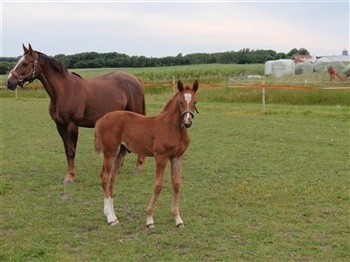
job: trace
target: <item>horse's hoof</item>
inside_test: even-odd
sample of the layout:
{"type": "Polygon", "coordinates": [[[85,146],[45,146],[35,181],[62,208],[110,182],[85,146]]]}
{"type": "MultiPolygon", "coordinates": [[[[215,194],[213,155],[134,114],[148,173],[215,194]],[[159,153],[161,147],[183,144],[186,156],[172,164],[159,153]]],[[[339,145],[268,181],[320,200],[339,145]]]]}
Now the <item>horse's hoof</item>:
{"type": "Polygon", "coordinates": [[[185,227],[184,223],[179,223],[177,226],[178,228],[182,228],[185,227]]]}
{"type": "Polygon", "coordinates": [[[113,226],[120,224],[119,223],[119,221],[117,220],[111,222],[109,222],[108,225],[113,226]]]}
{"type": "Polygon", "coordinates": [[[141,173],[141,169],[139,168],[137,168],[135,167],[132,172],[132,174],[137,174],[141,173]]]}
{"type": "Polygon", "coordinates": [[[73,183],[73,180],[69,180],[65,179],[64,181],[64,185],[69,185],[73,183]]]}
{"type": "Polygon", "coordinates": [[[149,229],[153,229],[155,227],[154,224],[150,224],[145,226],[149,229]]]}

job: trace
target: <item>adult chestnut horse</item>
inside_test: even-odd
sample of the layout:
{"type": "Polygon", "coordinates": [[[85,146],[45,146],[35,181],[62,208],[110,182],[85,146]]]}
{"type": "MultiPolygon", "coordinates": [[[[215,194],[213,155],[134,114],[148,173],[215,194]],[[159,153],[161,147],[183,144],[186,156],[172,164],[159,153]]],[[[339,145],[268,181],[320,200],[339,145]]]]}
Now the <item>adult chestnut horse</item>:
{"type": "Polygon", "coordinates": [[[147,218],[146,225],[150,228],[154,227],[154,223],[153,216],[156,200],[162,189],[164,180],[164,173],[168,162],[170,159],[173,191],[172,204],[172,213],[175,219],[176,225],[180,227],[185,226],[179,214],[178,202],[181,179],[181,171],[184,154],[190,143],[190,139],[187,130],[192,125],[192,121],[197,100],[196,93],[198,89],[198,82],[196,79],[191,89],[188,85],[184,87],[179,79],[178,86],[178,91],[169,101],[165,106],[160,114],[153,116],[143,116],[132,112],[118,111],[108,113],[97,122],[95,128],[95,148],[98,153],[102,153],[104,158],[103,165],[101,173],[102,185],[104,193],[104,214],[106,215],[108,224],[114,225],[119,223],[114,211],[113,200],[113,189],[115,180],[121,166],[123,159],[127,152],[133,152],[142,155],[155,157],[156,163],[156,170],[153,194],[147,209],[147,218]]]}
{"type": "MultiPolygon", "coordinates": [[[[143,85],[140,80],[130,74],[122,72],[112,72],[90,79],[84,79],[74,73],[69,73],[65,65],[59,61],[49,57],[42,53],[33,50],[30,44],[28,49],[23,45],[24,54],[15,67],[10,73],[6,81],[6,85],[9,89],[14,90],[18,84],[23,87],[24,82],[40,79],[50,98],[49,112],[57,127],[57,129],[63,141],[68,164],[68,172],[64,179],[65,184],[72,183],[75,175],[75,170],[74,161],[78,136],[78,127],[94,127],[97,120],[107,113],[116,110],[126,110],[145,115],[145,102],[143,85]]],[[[134,172],[138,172],[143,162],[144,158],[139,155],[134,172]]]]}

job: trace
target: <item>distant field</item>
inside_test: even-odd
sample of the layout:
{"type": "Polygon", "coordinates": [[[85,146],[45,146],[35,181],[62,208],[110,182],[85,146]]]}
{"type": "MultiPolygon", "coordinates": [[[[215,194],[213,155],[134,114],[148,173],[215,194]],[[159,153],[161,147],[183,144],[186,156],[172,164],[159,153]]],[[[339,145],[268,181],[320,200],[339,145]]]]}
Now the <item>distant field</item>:
{"type": "MultiPolygon", "coordinates": [[[[237,65],[221,64],[214,64],[210,65],[203,65],[181,66],[146,68],[113,68],[91,69],[75,69],[74,71],[78,73],[84,78],[90,78],[110,71],[119,70],[129,72],[140,78],[146,84],[146,94],[157,94],[166,93],[172,90],[171,84],[179,79],[186,83],[191,83],[197,78],[202,86],[209,85],[209,88],[201,88],[200,94],[202,101],[231,102],[256,103],[261,103],[261,88],[241,88],[245,86],[260,86],[264,83],[266,87],[272,86],[280,88],[274,89],[266,89],[266,102],[276,104],[300,104],[349,105],[350,97],[350,81],[335,81],[331,82],[328,73],[305,75],[288,76],[280,78],[272,77],[268,77],[263,80],[259,79],[247,79],[247,75],[264,75],[264,64],[237,65]],[[308,89],[306,90],[284,90],[287,88],[295,88],[293,87],[308,89]],[[349,88],[346,90],[323,90],[327,88],[337,89],[344,87],[349,88]]],[[[42,90],[42,84],[37,80],[27,86],[27,90],[18,92],[18,97],[47,97],[46,92],[42,90]]],[[[0,89],[0,97],[14,97],[14,92],[4,89],[0,89]]],[[[5,82],[6,76],[1,76],[1,83],[5,82]]]]}
{"type": "MultiPolygon", "coordinates": [[[[193,127],[189,131],[192,142],[186,154],[183,169],[183,183],[180,195],[180,209],[186,227],[182,229],[176,228],[171,213],[171,191],[169,169],[166,175],[165,186],[158,200],[155,215],[156,228],[150,231],[145,228],[146,216],[145,209],[151,196],[154,173],[154,159],[148,158],[140,175],[130,175],[137,156],[128,155],[116,183],[115,210],[122,225],[113,227],[107,226],[103,212],[103,198],[99,174],[103,161],[93,150],[93,129],[80,129],[76,161],[77,175],[74,184],[70,186],[63,186],[66,163],[62,142],[48,113],[49,98],[27,98],[21,95],[18,99],[1,98],[1,156],[0,261],[350,261],[350,243],[349,207],[350,201],[349,166],[349,106],[333,105],[287,105],[269,104],[265,115],[261,111],[261,105],[254,103],[226,103],[214,101],[208,102],[204,98],[205,91],[201,90],[198,105],[200,115],[196,114],[193,127]]],[[[168,91],[158,94],[147,94],[146,99],[148,115],[158,113],[172,93],[168,91]]]]}

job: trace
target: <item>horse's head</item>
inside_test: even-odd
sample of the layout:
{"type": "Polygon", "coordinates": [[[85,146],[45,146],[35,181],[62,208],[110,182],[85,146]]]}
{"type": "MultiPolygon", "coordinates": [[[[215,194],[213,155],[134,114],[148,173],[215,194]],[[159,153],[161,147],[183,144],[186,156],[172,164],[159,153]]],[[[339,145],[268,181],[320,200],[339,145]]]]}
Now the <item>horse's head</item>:
{"type": "Polygon", "coordinates": [[[34,80],[36,78],[37,74],[38,59],[39,57],[38,53],[33,50],[30,44],[29,43],[29,48],[26,48],[23,43],[23,45],[24,55],[22,56],[14,68],[10,72],[5,83],[8,88],[12,90],[14,90],[18,84],[22,88],[24,83],[28,81],[30,82],[34,80]]]}
{"type": "Polygon", "coordinates": [[[196,93],[198,89],[199,85],[197,80],[194,81],[192,88],[191,89],[188,85],[184,87],[182,82],[179,79],[178,84],[179,97],[178,99],[181,112],[182,124],[182,126],[184,126],[187,128],[191,127],[192,123],[192,119],[194,118],[194,113],[195,109],[198,112],[196,108],[197,98],[196,93]]]}

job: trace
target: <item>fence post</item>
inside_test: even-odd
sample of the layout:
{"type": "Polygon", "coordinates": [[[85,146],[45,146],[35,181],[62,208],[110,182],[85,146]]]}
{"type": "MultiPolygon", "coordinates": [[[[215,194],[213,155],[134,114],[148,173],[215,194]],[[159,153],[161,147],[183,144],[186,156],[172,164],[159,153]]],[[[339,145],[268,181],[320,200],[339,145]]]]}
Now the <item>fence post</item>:
{"type": "Polygon", "coordinates": [[[262,79],[262,99],[263,113],[265,113],[265,85],[264,76],[262,79]]]}

